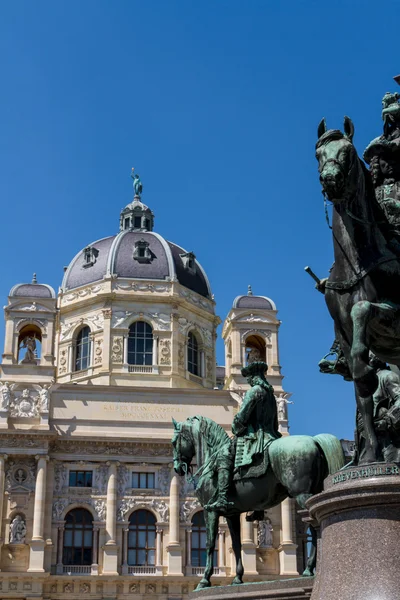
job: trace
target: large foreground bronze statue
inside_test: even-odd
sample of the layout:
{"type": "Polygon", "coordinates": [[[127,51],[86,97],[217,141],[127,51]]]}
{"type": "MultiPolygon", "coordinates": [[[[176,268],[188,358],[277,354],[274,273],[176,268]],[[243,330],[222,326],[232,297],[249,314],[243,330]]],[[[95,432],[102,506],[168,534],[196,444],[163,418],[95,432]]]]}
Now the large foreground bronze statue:
{"type": "MultiPolygon", "coordinates": [[[[172,439],[175,471],[182,476],[186,475],[194,482],[196,495],[204,508],[207,531],[207,564],[199,588],[208,587],[213,569],[213,558],[220,514],[226,517],[231,536],[236,562],[236,575],[232,584],[242,584],[243,568],[241,559],[240,514],[251,511],[250,520],[257,519],[263,511],[278,504],[288,497],[295,498],[302,509],[310,497],[322,490],[325,477],[341,469],[345,463],[340,441],[329,433],[315,436],[291,436],[281,437],[278,431],[276,403],[272,388],[265,378],[267,364],[257,361],[242,369],[243,376],[247,378],[251,388],[247,391],[240,409],[234,419],[232,426],[233,438],[229,437],[222,427],[210,419],[200,416],[192,417],[181,423],[174,421],[174,435],[172,439]],[[191,465],[195,455],[198,468],[193,478],[191,475],[191,465]]],[[[315,565],[315,554],[313,554],[306,574],[310,575],[315,565]]]]}
{"type": "MultiPolygon", "coordinates": [[[[344,131],[328,130],[324,119],[319,125],[316,152],[323,192],[333,206],[332,226],[334,257],[335,261],[328,278],[320,283],[319,288],[324,294],[328,309],[334,321],[336,338],[342,356],[338,365],[354,382],[358,412],[357,433],[358,446],[354,463],[365,464],[386,460],[385,451],[389,444],[392,448],[391,456],[395,455],[394,448],[399,449],[400,415],[400,404],[394,402],[387,409],[383,423],[374,412],[374,396],[379,384],[379,376],[370,361],[371,352],[382,362],[400,367],[400,115],[399,94],[386,94],[383,100],[384,133],[369,145],[364,155],[366,162],[372,166],[370,171],[358,156],[353,144],[354,126],[347,116],[344,120],[344,131]]],[[[319,366],[329,372],[326,362],[319,366]]]]}

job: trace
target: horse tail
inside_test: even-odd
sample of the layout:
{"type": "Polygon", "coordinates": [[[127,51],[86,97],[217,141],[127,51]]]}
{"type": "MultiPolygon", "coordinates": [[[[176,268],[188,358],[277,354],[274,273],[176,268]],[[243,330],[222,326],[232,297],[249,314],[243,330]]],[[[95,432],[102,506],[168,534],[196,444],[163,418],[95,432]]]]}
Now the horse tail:
{"type": "Polygon", "coordinates": [[[319,434],[313,437],[313,439],[320,448],[326,459],[328,467],[328,474],[332,474],[340,470],[345,464],[345,459],[340,440],[336,437],[330,434],[319,434]]]}

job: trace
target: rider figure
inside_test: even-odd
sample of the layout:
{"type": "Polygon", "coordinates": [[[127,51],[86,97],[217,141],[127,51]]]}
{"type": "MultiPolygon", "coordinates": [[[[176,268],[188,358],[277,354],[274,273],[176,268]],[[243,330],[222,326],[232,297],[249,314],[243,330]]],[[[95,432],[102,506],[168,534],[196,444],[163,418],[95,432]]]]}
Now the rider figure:
{"type": "Polygon", "coordinates": [[[206,509],[226,514],[231,504],[228,500],[228,493],[232,478],[234,466],[234,448],[241,451],[235,460],[235,466],[239,469],[252,463],[255,456],[263,453],[273,440],[278,439],[281,435],[278,430],[278,422],[276,401],[272,387],[265,378],[265,373],[268,368],[267,363],[260,361],[256,361],[241,369],[242,375],[246,377],[251,389],[246,392],[240,409],[234,418],[232,428],[235,438],[230,448],[218,459],[218,497],[216,501],[206,506],[206,509]]]}

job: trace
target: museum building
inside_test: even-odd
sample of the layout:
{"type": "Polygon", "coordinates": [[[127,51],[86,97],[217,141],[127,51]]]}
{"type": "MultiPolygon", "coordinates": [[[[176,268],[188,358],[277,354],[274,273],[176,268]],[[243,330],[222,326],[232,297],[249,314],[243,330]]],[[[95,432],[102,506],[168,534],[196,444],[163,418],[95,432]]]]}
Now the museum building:
{"type": "MultiPolygon", "coordinates": [[[[191,486],[172,469],[172,416],[179,422],[197,414],[211,418],[228,430],[248,385],[240,372],[251,356],[269,363],[268,378],[276,393],[280,431],[288,436],[287,394],[283,389],[279,357],[277,308],[271,299],[248,292],[235,298],[221,330],[225,348],[225,366],[216,366],[216,329],[221,322],[215,311],[215,302],[207,275],[193,252],[187,251],[154,231],[154,215],[137,194],[120,214],[119,232],[94,242],[79,251],[67,267],[58,294],[50,286],[35,280],[12,287],[5,308],[5,336],[0,375],[0,597],[12,599],[141,599],[180,600],[196,587],[205,565],[205,530],[203,512],[191,486]]],[[[243,559],[246,581],[276,579],[297,575],[305,560],[306,535],[292,500],[265,512],[264,522],[242,522],[243,559]]],[[[233,573],[234,561],[226,520],[220,519],[213,583],[223,585],[233,573]]]]}

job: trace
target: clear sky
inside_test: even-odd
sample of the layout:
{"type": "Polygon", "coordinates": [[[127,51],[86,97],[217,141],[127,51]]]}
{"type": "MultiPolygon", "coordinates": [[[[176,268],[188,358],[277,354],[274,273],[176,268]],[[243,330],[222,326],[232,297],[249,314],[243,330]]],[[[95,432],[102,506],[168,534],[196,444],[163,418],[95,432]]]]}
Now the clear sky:
{"type": "MultiPolygon", "coordinates": [[[[292,433],[330,432],[352,439],[355,403],[352,385],[318,372],[317,363],[333,342],[332,324],[322,297],[302,269],[309,263],[320,277],[325,276],[332,262],[331,234],[326,225],[314,151],[318,121],[325,115],[329,127],[341,127],[345,113],[355,120],[355,142],[360,154],[371,139],[381,133],[381,98],[386,91],[398,89],[392,77],[400,72],[398,41],[399,3],[368,0],[316,1],[222,0],[210,1],[141,0],[26,1],[0,3],[0,49],[1,61],[0,128],[1,266],[0,293],[4,305],[10,287],[17,282],[30,280],[35,270],[39,281],[59,287],[64,269],[78,250],[94,240],[118,232],[119,210],[132,200],[131,169],[134,165],[144,184],[143,200],[155,211],[157,232],[195,253],[208,274],[222,320],[226,316],[236,295],[246,293],[249,282],[255,294],[271,296],[279,308],[281,360],[285,388],[293,393],[290,415],[292,433]]],[[[223,344],[218,340],[219,363],[223,362],[223,344]]]]}

